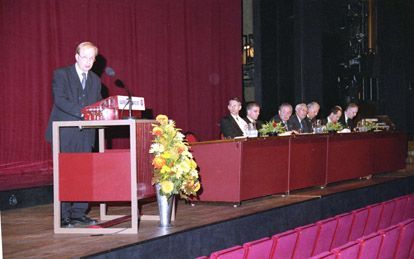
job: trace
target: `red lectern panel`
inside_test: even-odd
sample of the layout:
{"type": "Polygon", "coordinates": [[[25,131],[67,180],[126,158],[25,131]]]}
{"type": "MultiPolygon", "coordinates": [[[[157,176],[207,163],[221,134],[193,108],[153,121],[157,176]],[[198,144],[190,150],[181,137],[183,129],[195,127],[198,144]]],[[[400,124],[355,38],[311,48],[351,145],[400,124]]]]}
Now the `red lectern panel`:
{"type": "Polygon", "coordinates": [[[202,189],[201,189],[199,197],[201,201],[212,201],[235,202],[239,202],[240,200],[241,151],[241,143],[234,141],[218,141],[197,145],[192,145],[191,148],[193,155],[199,167],[199,171],[202,189]]]}
{"type": "Polygon", "coordinates": [[[290,159],[289,190],[293,190],[315,186],[325,186],[326,170],[327,135],[302,135],[300,136],[295,136],[291,138],[290,159]]]}
{"type": "Polygon", "coordinates": [[[372,139],[369,134],[355,133],[347,133],[345,134],[332,134],[328,136],[328,145],[327,176],[327,183],[337,182],[338,181],[351,179],[368,176],[373,173],[373,162],[371,152],[371,143],[372,139]]]}
{"type": "Polygon", "coordinates": [[[375,133],[376,137],[372,144],[372,149],[373,157],[375,160],[374,169],[374,173],[382,173],[405,168],[406,164],[407,148],[407,137],[405,134],[396,132],[388,132],[384,133],[375,133]]]}
{"type": "Polygon", "coordinates": [[[130,201],[131,197],[130,174],[130,151],[124,151],[122,152],[94,153],[63,153],[59,154],[59,167],[60,177],[59,181],[60,189],[60,201],[130,201]]]}
{"type": "Polygon", "coordinates": [[[289,137],[273,137],[266,139],[249,139],[246,141],[242,142],[243,151],[242,154],[242,167],[241,190],[241,200],[245,200],[273,194],[288,192],[288,168],[289,146],[289,137]]]}
{"type": "Polygon", "coordinates": [[[199,167],[202,190],[199,196],[199,200],[205,201],[238,202],[263,196],[279,193],[283,193],[288,191],[288,171],[289,141],[289,137],[276,137],[272,138],[267,138],[220,141],[197,143],[192,144],[191,149],[195,159],[199,167]]]}

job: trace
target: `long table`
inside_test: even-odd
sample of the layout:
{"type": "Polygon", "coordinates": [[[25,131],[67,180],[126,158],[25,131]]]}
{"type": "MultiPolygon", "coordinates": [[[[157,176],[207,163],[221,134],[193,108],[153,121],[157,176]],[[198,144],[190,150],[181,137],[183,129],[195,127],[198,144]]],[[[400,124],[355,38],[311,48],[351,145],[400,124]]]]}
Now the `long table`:
{"type": "Polygon", "coordinates": [[[404,168],[407,151],[407,135],[399,132],[374,132],[372,133],[314,134],[285,136],[281,137],[252,138],[233,140],[222,140],[191,143],[191,147],[195,160],[199,166],[202,189],[199,197],[199,201],[212,201],[237,203],[246,200],[264,196],[282,193],[289,193],[290,191],[314,186],[325,186],[331,183],[392,171],[404,168]]]}

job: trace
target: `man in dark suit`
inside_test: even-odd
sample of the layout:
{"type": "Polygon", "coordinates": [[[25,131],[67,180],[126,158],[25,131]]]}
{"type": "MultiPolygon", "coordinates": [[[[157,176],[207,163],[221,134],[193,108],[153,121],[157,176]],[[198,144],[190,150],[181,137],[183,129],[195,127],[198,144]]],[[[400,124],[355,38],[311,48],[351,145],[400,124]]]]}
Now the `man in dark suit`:
{"type": "Polygon", "coordinates": [[[307,106],[305,103],[301,103],[296,105],[295,109],[295,113],[294,115],[290,117],[288,124],[290,125],[291,129],[297,132],[302,133],[312,133],[312,128],[310,120],[307,117],[308,109],[307,111],[307,106]]]}
{"type": "Polygon", "coordinates": [[[316,102],[312,102],[308,104],[307,105],[308,112],[307,117],[309,121],[310,121],[312,126],[316,125],[317,123],[317,116],[319,112],[320,108],[320,105],[316,102]]]}
{"type": "Polygon", "coordinates": [[[356,125],[355,121],[354,120],[358,112],[358,105],[354,103],[349,103],[347,106],[346,110],[344,112],[344,116],[341,117],[339,121],[345,128],[349,128],[352,132],[353,131],[356,125]]]}
{"type": "Polygon", "coordinates": [[[288,103],[282,103],[279,107],[278,114],[273,117],[272,119],[277,123],[282,122],[286,129],[286,130],[290,131],[292,127],[291,126],[289,123],[289,120],[292,114],[292,110],[293,110],[292,106],[288,103]]]}
{"type": "Polygon", "coordinates": [[[262,123],[258,118],[260,114],[260,107],[258,103],[254,102],[249,102],[246,106],[246,116],[244,119],[248,125],[250,124],[257,130],[261,129],[262,127],[262,123]]]}
{"type": "Polygon", "coordinates": [[[220,124],[221,132],[224,138],[233,138],[241,136],[247,136],[246,132],[247,128],[247,124],[245,120],[244,120],[239,116],[239,112],[241,109],[241,101],[236,97],[229,100],[228,109],[230,113],[230,114],[226,116],[221,119],[220,124]]]}
{"type": "MultiPolygon", "coordinates": [[[[338,123],[342,115],[342,108],[339,106],[334,106],[332,109],[331,107],[330,114],[326,117],[327,118],[322,120],[322,125],[325,125],[329,123],[335,124],[338,123]]],[[[343,125],[342,122],[341,125],[343,125]]]]}
{"type": "MultiPolygon", "coordinates": [[[[95,58],[98,53],[97,47],[93,44],[89,42],[83,42],[77,46],[75,55],[76,63],[73,65],[55,70],[53,75],[52,88],[54,101],[46,133],[46,138],[48,142],[52,142],[52,125],[53,121],[65,121],[82,120],[81,109],[102,99],[101,94],[101,82],[99,77],[91,71],[95,58]]],[[[63,128],[60,132],[60,152],[91,152],[95,141],[95,129],[63,128]]],[[[88,203],[70,202],[63,202],[61,205],[61,223],[62,227],[73,227],[74,224],[83,224],[87,225],[96,224],[96,221],[86,216],[88,208],[88,203]]]]}

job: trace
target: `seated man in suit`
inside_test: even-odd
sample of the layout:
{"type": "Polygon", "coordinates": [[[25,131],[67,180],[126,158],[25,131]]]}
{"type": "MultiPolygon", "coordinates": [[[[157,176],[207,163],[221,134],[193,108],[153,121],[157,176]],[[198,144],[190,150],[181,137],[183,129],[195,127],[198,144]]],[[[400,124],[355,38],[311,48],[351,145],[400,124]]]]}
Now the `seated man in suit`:
{"type": "Polygon", "coordinates": [[[258,103],[254,102],[251,102],[247,104],[246,108],[246,112],[247,116],[243,119],[245,120],[247,124],[252,124],[255,129],[257,130],[261,129],[262,125],[262,123],[258,118],[260,114],[260,107],[258,103]]]}
{"type": "Polygon", "coordinates": [[[354,120],[358,112],[358,105],[354,103],[349,103],[345,111],[344,112],[344,116],[341,117],[340,122],[345,128],[349,128],[352,132],[353,131],[356,125],[355,121],[354,120]]]}
{"type": "Polygon", "coordinates": [[[323,120],[322,124],[325,125],[328,123],[333,123],[335,124],[340,121],[339,120],[342,114],[342,108],[339,106],[334,106],[330,111],[330,113],[327,118],[323,120]]]}
{"type": "Polygon", "coordinates": [[[301,103],[296,105],[295,110],[295,114],[289,118],[289,123],[288,123],[291,127],[291,129],[300,133],[312,133],[312,128],[310,120],[307,117],[308,109],[307,111],[307,106],[305,103],[301,103]]]}
{"type": "Polygon", "coordinates": [[[311,123],[311,125],[315,125],[316,124],[317,116],[318,114],[320,109],[320,105],[316,102],[312,102],[308,104],[307,105],[308,110],[307,117],[311,123]]]}
{"type": "Polygon", "coordinates": [[[288,122],[292,114],[292,110],[293,110],[292,106],[288,103],[282,103],[279,107],[278,114],[273,117],[272,119],[276,122],[282,122],[288,131],[291,130],[291,127],[289,123],[288,122]]]}
{"type": "Polygon", "coordinates": [[[247,125],[246,121],[242,119],[239,115],[239,111],[241,110],[241,101],[236,97],[229,100],[228,109],[230,113],[230,114],[226,116],[221,119],[220,124],[221,132],[224,138],[233,138],[241,136],[247,136],[246,131],[248,126],[247,125]]]}

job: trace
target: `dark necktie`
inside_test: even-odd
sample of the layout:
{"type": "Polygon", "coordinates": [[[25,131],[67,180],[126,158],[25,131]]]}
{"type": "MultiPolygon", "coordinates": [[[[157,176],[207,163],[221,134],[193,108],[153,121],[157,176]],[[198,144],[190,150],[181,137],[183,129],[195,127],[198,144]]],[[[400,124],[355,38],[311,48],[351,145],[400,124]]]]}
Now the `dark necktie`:
{"type": "Polygon", "coordinates": [[[82,73],[82,81],[81,79],[82,88],[85,89],[86,85],[86,73],[82,73]]]}

